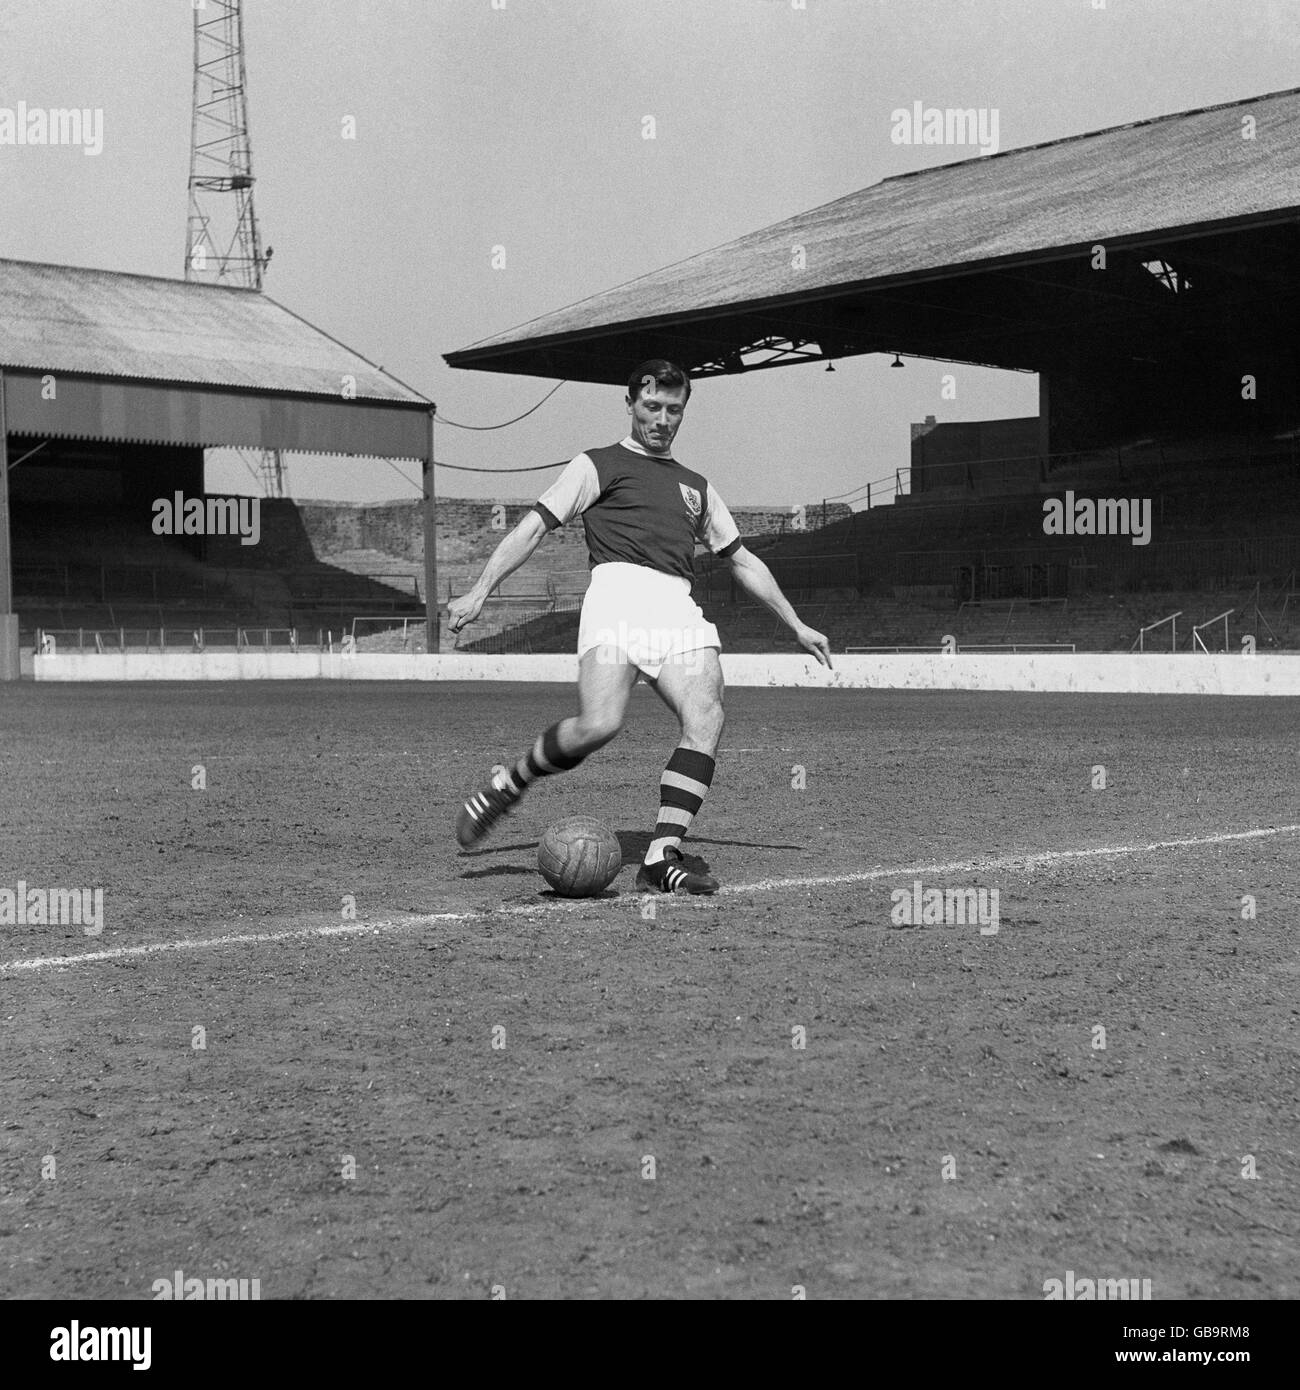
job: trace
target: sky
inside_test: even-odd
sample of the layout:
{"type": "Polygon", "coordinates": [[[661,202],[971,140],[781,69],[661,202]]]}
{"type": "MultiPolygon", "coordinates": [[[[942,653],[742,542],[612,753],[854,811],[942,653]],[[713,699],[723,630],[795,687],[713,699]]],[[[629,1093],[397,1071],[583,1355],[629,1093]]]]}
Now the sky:
{"type": "MultiPolygon", "coordinates": [[[[914,104],[996,110],[1001,150],[1300,85],[1300,0],[654,0],[245,0],[245,45],[256,206],[264,242],[275,248],[264,291],[436,401],[441,418],[465,424],[498,425],[538,405],[554,380],[447,368],[441,355],[898,173],[980,155],[975,148],[894,144],[891,112],[914,104]]],[[[182,277],[189,165],[193,0],[4,0],[0,15],[0,105],[103,109],[103,150],[0,146],[0,256],[182,277]]],[[[908,464],[911,421],[988,419],[1037,413],[1035,376],[910,359],[902,372],[878,355],[706,380],[695,388],[674,455],[708,477],[729,505],[790,505],[845,493],[908,464]],[[944,374],[956,375],[956,399],[942,396],[944,374]]],[[[569,382],[517,425],[481,432],[439,427],[439,462],[493,471],[547,464],[623,437],[627,422],[620,388],[569,382]]],[[[294,496],[367,501],[419,495],[416,465],[286,455],[294,496]]],[[[437,469],[440,496],[535,498],[558,471],[503,476],[437,469]]],[[[257,491],[245,464],[226,454],[209,459],[210,491],[257,491]]]]}

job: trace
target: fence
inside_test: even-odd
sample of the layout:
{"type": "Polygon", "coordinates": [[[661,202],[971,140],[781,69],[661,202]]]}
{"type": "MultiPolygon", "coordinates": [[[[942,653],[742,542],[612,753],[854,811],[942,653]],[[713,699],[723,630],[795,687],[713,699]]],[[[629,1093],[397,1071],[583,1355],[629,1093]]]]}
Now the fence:
{"type": "Polygon", "coordinates": [[[844,494],[823,500],[821,508],[821,526],[828,525],[828,505],[833,502],[842,503],[851,507],[854,502],[864,502],[866,511],[908,494],[908,486],[904,484],[903,475],[911,471],[906,468],[898,468],[893,474],[872,480],[844,494]]]}
{"type": "MultiPolygon", "coordinates": [[[[856,596],[862,592],[862,558],[854,552],[802,555],[761,555],[787,596],[796,591],[807,594],[830,590],[856,596]]],[[[697,601],[735,604],[740,596],[732,565],[701,556],[697,561],[694,593],[697,601]]]]}
{"type": "Polygon", "coordinates": [[[319,629],[312,633],[294,628],[260,628],[254,627],[149,629],[118,627],[106,629],[37,629],[34,641],[34,650],[41,655],[56,655],[61,651],[108,653],[142,652],[267,651],[293,652],[333,650],[338,635],[319,629]]]}
{"type": "Polygon", "coordinates": [[[1020,455],[995,458],[929,462],[896,470],[896,492],[909,490],[918,495],[935,488],[995,492],[1048,482],[1054,474],[1064,471],[1102,471],[1124,477],[1137,468],[1145,479],[1156,481],[1177,476],[1190,468],[1229,464],[1247,469],[1257,463],[1281,463],[1300,468],[1300,448],[1295,441],[1279,442],[1242,439],[1238,447],[1201,452],[1158,444],[1144,444],[1058,453],[1020,455]]]}
{"type": "Polygon", "coordinates": [[[932,551],[901,551],[895,559],[894,582],[899,586],[952,584],[957,598],[1063,596],[1069,590],[1087,587],[1140,587],[1179,589],[1226,585],[1272,575],[1286,575],[1300,563],[1300,536],[1176,540],[1135,546],[1128,537],[1098,537],[1083,545],[998,550],[967,547],[932,551]]]}
{"type": "MultiPolygon", "coordinates": [[[[1290,574],[1300,563],[1300,536],[1275,536],[1177,540],[1135,546],[1128,536],[1100,536],[1088,541],[998,548],[971,546],[877,554],[860,552],[818,552],[801,555],[761,554],[783,588],[810,591],[844,588],[861,595],[868,587],[882,582],[898,589],[948,590],[957,601],[1020,598],[1062,598],[1073,592],[1099,587],[1184,589],[1211,586],[1223,587],[1265,576],[1290,574]]],[[[697,561],[696,594],[700,601],[737,602],[737,588],[731,567],[703,556],[697,561]]]]}
{"type": "Polygon", "coordinates": [[[425,615],[399,617],[392,615],[366,615],[353,617],[350,632],[355,649],[376,652],[424,653],[427,649],[427,619],[425,615]]]}
{"type": "Polygon", "coordinates": [[[1202,652],[1209,653],[1209,648],[1201,636],[1201,632],[1222,622],[1223,628],[1224,651],[1228,652],[1230,639],[1229,635],[1228,618],[1237,610],[1230,608],[1216,616],[1192,627],[1192,649],[1199,647],[1202,652]]]}
{"type": "Polygon", "coordinates": [[[1177,646],[1177,630],[1176,619],[1183,614],[1181,609],[1163,618],[1140,628],[1138,635],[1134,642],[1132,650],[1144,652],[1146,635],[1158,629],[1166,623],[1171,624],[1171,651],[1175,651],[1177,646]]]}
{"type": "Polygon", "coordinates": [[[1035,547],[1019,549],[983,550],[968,548],[937,551],[902,551],[895,557],[894,582],[897,587],[950,586],[957,601],[1011,598],[1063,598],[1069,593],[1071,569],[1082,564],[1082,551],[1077,549],[1035,547]]]}
{"type": "MultiPolygon", "coordinates": [[[[579,608],[548,606],[540,608],[522,607],[487,624],[477,623],[456,635],[452,650],[491,654],[535,654],[555,651],[562,634],[576,635],[579,613],[579,608]]],[[[573,644],[569,642],[562,645],[565,650],[573,644]]]]}
{"type": "MultiPolygon", "coordinates": [[[[540,607],[583,595],[590,580],[590,569],[526,574],[507,577],[489,596],[493,600],[529,601],[540,607]]],[[[477,580],[479,570],[455,568],[439,570],[440,607],[456,596],[464,594],[477,580]]]]}
{"type": "Polygon", "coordinates": [[[906,652],[951,653],[970,652],[1001,652],[1014,654],[1042,652],[1076,652],[1076,645],[1072,643],[1020,643],[974,644],[953,643],[949,646],[931,644],[922,646],[900,645],[850,645],[845,648],[845,655],[862,654],[900,654],[906,652]]]}
{"type": "Polygon", "coordinates": [[[120,604],[172,602],[188,599],[219,604],[235,594],[244,602],[322,601],[353,598],[361,586],[371,584],[394,590],[394,599],[422,602],[419,576],[402,572],[379,571],[358,573],[326,566],[312,570],[271,570],[249,567],[185,569],[167,566],[18,562],[13,565],[14,592],[30,601],[120,604]]]}

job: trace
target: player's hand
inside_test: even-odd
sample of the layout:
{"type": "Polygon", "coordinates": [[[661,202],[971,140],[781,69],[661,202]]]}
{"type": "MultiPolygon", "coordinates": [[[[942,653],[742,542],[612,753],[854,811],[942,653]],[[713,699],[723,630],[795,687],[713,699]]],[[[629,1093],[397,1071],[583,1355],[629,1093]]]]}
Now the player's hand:
{"type": "Polygon", "coordinates": [[[833,670],[829,647],[829,641],[826,635],[804,624],[801,624],[794,629],[795,638],[803,648],[816,656],[820,663],[833,670]]]}
{"type": "Polygon", "coordinates": [[[450,600],[446,606],[450,631],[456,634],[479,616],[485,600],[474,589],[461,596],[450,600]]]}

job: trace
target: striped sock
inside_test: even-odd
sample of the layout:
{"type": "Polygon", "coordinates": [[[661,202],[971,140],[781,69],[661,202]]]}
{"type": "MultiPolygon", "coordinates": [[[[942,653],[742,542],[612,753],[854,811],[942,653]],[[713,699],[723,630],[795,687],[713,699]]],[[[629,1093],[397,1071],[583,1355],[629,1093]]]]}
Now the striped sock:
{"type": "Polygon", "coordinates": [[[504,770],[493,777],[494,786],[519,798],[532,782],[541,777],[558,774],[578,766],[584,759],[584,755],[567,754],[561,751],[557,733],[559,725],[555,724],[539,735],[533,747],[519,759],[513,770],[504,770]]]}
{"type": "Polygon", "coordinates": [[[661,806],[653,837],[645,858],[645,864],[658,864],[665,856],[665,850],[678,847],[710,787],[716,765],[713,757],[695,750],[679,747],[673,753],[661,777],[661,806]]]}

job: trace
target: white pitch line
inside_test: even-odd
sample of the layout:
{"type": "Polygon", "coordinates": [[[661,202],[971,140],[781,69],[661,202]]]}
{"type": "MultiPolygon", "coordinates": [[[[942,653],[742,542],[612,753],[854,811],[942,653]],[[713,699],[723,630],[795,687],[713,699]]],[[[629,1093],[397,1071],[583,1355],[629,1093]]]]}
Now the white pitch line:
{"type": "Polygon", "coordinates": [[[722,887],[721,893],[757,892],[786,888],[836,885],[921,874],[944,874],[1004,871],[1021,873],[1069,860],[1121,856],[1175,848],[1198,847],[1290,834],[1300,832],[1300,824],[1204,837],[1157,842],[1141,845],[1044,852],[1026,855],[1014,855],[988,859],[975,859],[888,869],[878,869],[840,875],[764,880],[757,883],[722,887]]]}
{"type": "Polygon", "coordinates": [[[70,956],[54,956],[13,961],[0,965],[0,976],[10,973],[31,972],[46,968],[136,958],[162,953],[202,949],[224,945],[265,944],[322,937],[371,934],[441,921],[455,921],[489,914],[466,912],[434,914],[399,922],[350,922],[312,928],[301,928],[272,933],[231,934],[208,938],[186,938],[181,940],[110,949],[70,956]]]}
{"type": "MultiPolygon", "coordinates": [[[[40,957],[0,964],[0,976],[116,960],[140,958],[163,953],[207,949],[227,945],[254,945],[343,936],[385,935],[409,931],[441,922],[456,922],[531,915],[539,912],[576,911],[591,906],[591,899],[544,900],[534,904],[511,905],[490,909],[417,915],[399,920],[360,921],[266,933],[231,934],[109,949],[77,955],[40,957]]],[[[1300,833],[1300,824],[1247,831],[1138,845],[1059,851],[896,867],[818,877],[765,880],[755,883],[722,887],[721,894],[762,892],[786,888],[823,887],[921,875],[951,874],[998,871],[1021,873],[1073,860],[1131,855],[1176,848],[1192,848],[1300,833]]],[[[637,902],[645,894],[620,895],[620,901],[637,902]]]]}
{"type": "Polygon", "coordinates": [[[206,938],[186,938],[180,940],[109,949],[75,955],[31,958],[0,964],[0,978],[9,973],[32,972],[47,968],[143,957],[160,953],[197,950],[226,945],[253,945],[342,936],[387,935],[439,923],[499,918],[504,915],[526,916],[540,912],[576,911],[592,905],[589,899],[543,900],[535,904],[505,905],[496,908],[416,915],[398,920],[367,920],[267,933],[230,934],[206,938]]]}

